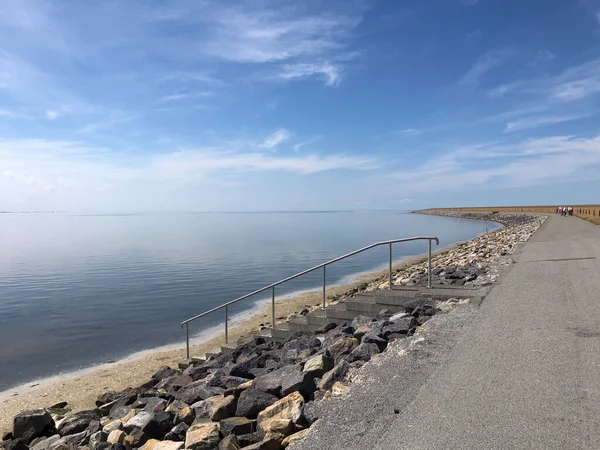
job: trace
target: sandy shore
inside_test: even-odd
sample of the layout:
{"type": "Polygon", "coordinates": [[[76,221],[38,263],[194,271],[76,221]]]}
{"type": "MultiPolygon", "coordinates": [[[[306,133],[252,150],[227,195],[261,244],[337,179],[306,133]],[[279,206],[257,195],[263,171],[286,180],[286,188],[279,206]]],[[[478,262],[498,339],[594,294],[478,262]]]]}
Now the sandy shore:
{"type": "MultiPolygon", "coordinates": [[[[145,351],[115,363],[98,366],[28,384],[0,393],[0,431],[12,429],[12,417],[23,410],[49,407],[59,402],[66,401],[73,410],[95,409],[95,401],[98,395],[108,391],[118,391],[144,383],[162,366],[176,367],[179,362],[185,359],[185,347],[183,341],[181,347],[172,347],[145,351]]],[[[321,304],[321,291],[301,293],[291,298],[282,298],[276,302],[276,316],[282,320],[299,311],[305,306],[316,306],[321,304]]],[[[254,314],[230,327],[229,336],[231,342],[256,332],[261,324],[270,322],[270,304],[266,304],[254,314]]],[[[387,280],[387,271],[363,274],[352,284],[327,289],[328,303],[334,297],[343,295],[350,290],[366,282],[387,280]]],[[[212,337],[190,346],[191,356],[199,356],[219,348],[224,342],[224,332],[218,332],[212,337]]],[[[424,261],[426,256],[417,256],[409,258],[394,266],[395,272],[424,261]]],[[[434,253],[438,254],[450,250],[446,248],[434,253]]]]}

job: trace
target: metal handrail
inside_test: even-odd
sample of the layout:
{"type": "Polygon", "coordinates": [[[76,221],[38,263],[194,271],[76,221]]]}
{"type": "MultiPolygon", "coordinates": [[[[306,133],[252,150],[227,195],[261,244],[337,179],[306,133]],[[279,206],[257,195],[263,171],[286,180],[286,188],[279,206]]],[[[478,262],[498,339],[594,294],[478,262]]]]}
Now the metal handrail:
{"type": "Polygon", "coordinates": [[[378,246],[385,245],[389,245],[389,289],[391,290],[393,286],[392,273],[392,244],[421,240],[428,240],[428,283],[427,287],[431,289],[431,257],[432,241],[436,241],[436,245],[439,245],[439,238],[430,236],[420,236],[408,238],[378,242],[346,254],[301,272],[276,282],[207,311],[186,320],[181,323],[182,329],[185,325],[186,331],[186,355],[189,360],[189,323],[207,315],[225,308],[225,342],[228,343],[228,306],[253,296],[271,289],[272,293],[272,317],[271,326],[275,327],[275,287],[282,284],[322,268],[323,272],[322,301],[322,307],[325,308],[326,302],[326,267],[331,264],[342,260],[378,246]]]}

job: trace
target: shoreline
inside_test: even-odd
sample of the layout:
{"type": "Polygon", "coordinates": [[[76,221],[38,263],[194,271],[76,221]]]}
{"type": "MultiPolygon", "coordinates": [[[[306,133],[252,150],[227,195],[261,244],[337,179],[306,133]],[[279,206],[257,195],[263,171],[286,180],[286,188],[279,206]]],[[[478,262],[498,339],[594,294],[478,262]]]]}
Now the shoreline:
{"type": "MultiPolygon", "coordinates": [[[[65,401],[74,411],[81,410],[94,409],[97,396],[108,391],[118,391],[141,384],[146,381],[159,369],[165,366],[176,367],[187,356],[183,337],[180,344],[175,343],[136,352],[116,361],[91,366],[26,382],[0,392],[0,401],[3,407],[0,413],[0,431],[10,429],[12,425],[12,417],[23,410],[40,409],[65,401]]],[[[257,333],[262,325],[271,324],[270,301],[264,300],[248,311],[238,313],[239,318],[229,325],[229,341],[233,342],[257,333]]],[[[295,292],[276,298],[276,323],[284,322],[305,307],[318,308],[322,301],[322,293],[320,289],[295,292]]],[[[328,305],[355,290],[383,281],[387,280],[387,269],[355,273],[348,276],[352,281],[346,284],[328,287],[326,292],[328,305]]],[[[225,344],[223,323],[219,323],[194,336],[190,341],[190,353],[192,357],[201,356],[208,352],[213,352],[225,344]]],[[[404,258],[393,264],[393,272],[397,273],[426,261],[426,255],[412,255],[404,258]]],[[[462,241],[432,252],[434,256],[449,251],[456,246],[468,241],[462,241]]]]}

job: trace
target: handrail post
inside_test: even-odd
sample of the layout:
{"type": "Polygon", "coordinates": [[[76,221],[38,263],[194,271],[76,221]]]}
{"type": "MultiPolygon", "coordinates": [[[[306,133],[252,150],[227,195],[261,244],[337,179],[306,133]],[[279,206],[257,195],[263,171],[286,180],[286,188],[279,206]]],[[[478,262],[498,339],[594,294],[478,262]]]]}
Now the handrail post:
{"type": "Polygon", "coordinates": [[[323,268],[323,277],[322,296],[322,308],[325,309],[326,305],[326,265],[324,265],[323,268]]]}
{"type": "Polygon", "coordinates": [[[228,306],[225,306],[225,344],[228,344],[228,306]]]}
{"type": "Polygon", "coordinates": [[[276,327],[275,326],[275,286],[273,286],[272,289],[272,328],[276,327]]]}
{"type": "Polygon", "coordinates": [[[390,241],[389,246],[389,289],[392,290],[393,285],[392,266],[392,244],[390,241]]]}
{"type": "Polygon", "coordinates": [[[431,256],[432,250],[432,243],[431,239],[428,239],[428,288],[431,289],[432,287],[432,254],[431,256]]]}
{"type": "Polygon", "coordinates": [[[190,357],[189,344],[189,323],[186,323],[186,359],[190,360],[189,359],[190,357]]]}

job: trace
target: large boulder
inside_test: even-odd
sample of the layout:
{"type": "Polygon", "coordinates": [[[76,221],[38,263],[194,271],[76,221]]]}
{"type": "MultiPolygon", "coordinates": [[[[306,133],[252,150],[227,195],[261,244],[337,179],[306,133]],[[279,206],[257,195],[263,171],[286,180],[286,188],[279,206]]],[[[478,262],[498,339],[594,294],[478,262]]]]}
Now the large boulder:
{"type": "Polygon", "coordinates": [[[303,415],[305,419],[309,426],[311,425],[319,419],[319,412],[318,407],[319,409],[318,403],[313,401],[305,404],[303,410],[303,415]]]}
{"type": "Polygon", "coordinates": [[[208,423],[203,424],[197,424],[190,427],[186,435],[185,446],[186,449],[197,450],[214,450],[219,443],[220,439],[220,434],[218,424],[208,423]]]}
{"type": "Polygon", "coordinates": [[[335,364],[336,364],[345,356],[349,354],[360,344],[359,340],[353,337],[345,337],[338,340],[328,348],[329,353],[333,359],[335,364]]]}
{"type": "Polygon", "coordinates": [[[163,411],[156,411],[151,413],[150,420],[141,429],[149,438],[156,439],[162,439],[165,435],[171,428],[173,423],[173,416],[163,411]]]}
{"type": "Polygon", "coordinates": [[[338,381],[343,380],[350,368],[349,364],[345,361],[343,361],[337,365],[331,370],[324,374],[319,385],[319,389],[325,390],[329,390],[337,380],[338,381]]]}
{"type": "Polygon", "coordinates": [[[118,430],[113,430],[108,436],[106,441],[112,444],[123,444],[127,435],[124,431],[118,430]]]}
{"type": "Polygon", "coordinates": [[[229,435],[224,438],[219,444],[218,450],[240,450],[241,448],[240,444],[237,438],[237,436],[233,435],[229,435]]]}
{"type": "Polygon", "coordinates": [[[208,387],[216,387],[221,388],[225,390],[236,388],[240,385],[250,380],[248,378],[244,378],[228,375],[217,375],[211,379],[208,383],[208,387]]]}
{"type": "Polygon", "coordinates": [[[13,440],[8,440],[3,442],[2,445],[2,449],[5,450],[29,450],[26,444],[20,439],[11,439],[13,440]]]}
{"type": "Polygon", "coordinates": [[[256,420],[252,420],[245,417],[232,417],[230,418],[224,419],[219,422],[219,427],[222,435],[227,436],[232,434],[237,435],[247,434],[256,431],[256,420]]]}
{"type": "Polygon", "coordinates": [[[191,405],[197,402],[223,393],[225,389],[207,386],[203,381],[196,381],[182,388],[177,392],[176,399],[180,400],[189,405],[191,405]]]}
{"type": "Polygon", "coordinates": [[[30,450],[48,450],[54,447],[54,445],[62,438],[57,434],[54,435],[49,437],[42,440],[34,445],[30,446],[30,450]]]}
{"type": "Polygon", "coordinates": [[[367,326],[372,323],[372,318],[366,316],[360,315],[358,316],[357,316],[352,320],[351,325],[355,330],[361,327],[362,326],[367,326]]]}
{"type": "Polygon", "coordinates": [[[171,441],[167,440],[163,441],[159,441],[155,439],[149,439],[141,448],[141,450],[180,450],[184,448],[184,442],[171,441]]]}
{"type": "Polygon", "coordinates": [[[236,409],[236,397],[232,395],[230,396],[214,396],[196,403],[191,406],[195,414],[196,420],[204,419],[208,418],[213,421],[217,421],[234,416],[236,409]]]}
{"type": "Polygon", "coordinates": [[[304,399],[299,392],[295,392],[283,398],[267,408],[260,413],[257,418],[258,427],[262,429],[262,424],[269,420],[274,418],[291,420],[295,424],[302,422],[303,415],[304,399]]]}
{"type": "Polygon", "coordinates": [[[362,338],[362,343],[373,344],[377,345],[380,351],[384,351],[387,347],[387,342],[384,338],[379,335],[374,331],[373,331],[366,333],[362,338]]]}
{"type": "Polygon", "coordinates": [[[304,373],[299,365],[290,365],[277,370],[262,376],[255,379],[253,384],[254,388],[280,397],[285,396],[292,392],[299,390],[305,395],[309,396],[315,389],[313,378],[309,373],[304,373]]]}
{"type": "Polygon", "coordinates": [[[164,439],[172,441],[185,441],[186,434],[189,427],[186,423],[180,423],[174,427],[165,435],[164,439]]]}
{"type": "Polygon", "coordinates": [[[379,347],[375,344],[371,343],[363,343],[356,347],[348,357],[347,362],[351,363],[355,361],[362,361],[366,362],[370,360],[373,356],[380,353],[379,347]]]}
{"type": "Polygon", "coordinates": [[[155,387],[157,389],[164,389],[170,392],[175,392],[185,386],[190,384],[194,381],[190,376],[176,371],[176,372],[162,379],[155,387]]]}
{"type": "Polygon", "coordinates": [[[38,410],[33,410],[25,411],[16,415],[13,420],[13,435],[14,439],[19,439],[28,445],[34,438],[42,436],[50,436],[56,433],[55,423],[50,414],[50,413],[45,410],[42,409],[38,410]]]}
{"type": "Polygon", "coordinates": [[[260,442],[243,448],[242,450],[280,450],[281,446],[281,442],[278,439],[270,437],[260,442]]]}
{"type": "Polygon", "coordinates": [[[383,327],[382,332],[384,338],[388,338],[390,334],[408,335],[414,327],[416,323],[413,317],[404,317],[383,327]]]}
{"type": "Polygon", "coordinates": [[[291,445],[298,442],[302,441],[308,434],[309,433],[309,429],[305,429],[298,432],[287,437],[283,440],[281,444],[282,448],[286,448],[291,445]]]}
{"type": "Polygon", "coordinates": [[[133,429],[131,433],[126,436],[124,444],[129,448],[138,448],[143,446],[149,439],[147,435],[142,431],[138,429],[133,429]]]}
{"type": "Polygon", "coordinates": [[[326,354],[321,354],[314,357],[307,361],[304,365],[303,372],[310,373],[313,377],[322,377],[324,373],[332,369],[334,365],[332,358],[326,354]]]}
{"type": "Polygon", "coordinates": [[[252,433],[245,434],[237,436],[238,441],[240,446],[245,449],[247,447],[258,443],[262,441],[264,437],[264,433],[259,430],[252,433]]]}
{"type": "Polygon", "coordinates": [[[103,431],[98,431],[91,436],[89,442],[89,449],[92,450],[97,450],[98,444],[102,443],[103,442],[107,442],[107,441],[109,434],[103,431]]]}
{"type": "Polygon", "coordinates": [[[279,399],[274,395],[252,388],[241,392],[237,403],[236,416],[243,416],[254,420],[260,412],[277,401],[279,399]]]}
{"type": "Polygon", "coordinates": [[[61,436],[76,434],[88,429],[88,427],[97,428],[94,433],[100,429],[100,412],[97,410],[91,410],[89,411],[82,411],[77,413],[61,422],[58,428],[58,434],[61,436]]]}

